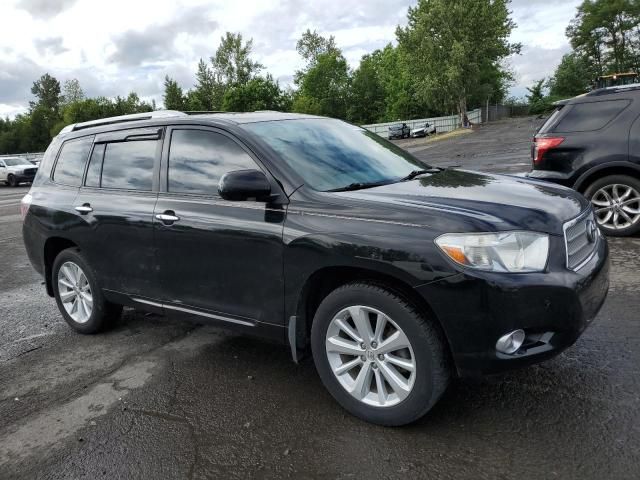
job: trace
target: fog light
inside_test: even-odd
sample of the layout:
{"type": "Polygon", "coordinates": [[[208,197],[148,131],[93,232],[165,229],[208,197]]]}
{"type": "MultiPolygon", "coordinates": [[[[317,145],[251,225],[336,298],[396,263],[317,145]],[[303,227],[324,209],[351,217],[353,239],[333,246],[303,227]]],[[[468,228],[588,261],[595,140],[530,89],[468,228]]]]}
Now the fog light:
{"type": "Polygon", "coordinates": [[[519,329],[511,332],[499,338],[496,344],[496,350],[502,353],[508,354],[512,354],[516,352],[522,345],[524,341],[525,337],[525,333],[523,329],[519,329]]]}

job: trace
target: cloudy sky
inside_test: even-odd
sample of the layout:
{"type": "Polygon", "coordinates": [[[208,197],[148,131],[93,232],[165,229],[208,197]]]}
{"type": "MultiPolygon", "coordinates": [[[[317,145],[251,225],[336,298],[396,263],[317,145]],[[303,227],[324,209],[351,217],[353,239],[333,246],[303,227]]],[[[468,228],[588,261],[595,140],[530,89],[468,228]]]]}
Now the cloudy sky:
{"type": "MultiPolygon", "coordinates": [[[[0,0],[0,116],[12,116],[25,110],[31,97],[31,83],[46,71],[62,81],[77,77],[88,96],[108,96],[125,95],[133,89],[143,98],[161,102],[164,74],[172,76],[184,87],[192,87],[197,59],[212,56],[224,31],[242,32],[245,37],[254,39],[255,57],[283,84],[291,83],[292,73],[303,65],[295,50],[295,42],[306,28],[315,29],[324,35],[333,35],[352,67],[356,67],[361,56],[394,40],[396,25],[405,23],[407,8],[418,0],[110,0],[0,0]]],[[[523,43],[522,55],[508,60],[518,77],[511,93],[516,96],[524,95],[526,87],[538,79],[551,74],[562,56],[570,49],[564,32],[580,0],[513,0],[511,7],[518,28],[513,32],[512,40],[523,43]]]]}

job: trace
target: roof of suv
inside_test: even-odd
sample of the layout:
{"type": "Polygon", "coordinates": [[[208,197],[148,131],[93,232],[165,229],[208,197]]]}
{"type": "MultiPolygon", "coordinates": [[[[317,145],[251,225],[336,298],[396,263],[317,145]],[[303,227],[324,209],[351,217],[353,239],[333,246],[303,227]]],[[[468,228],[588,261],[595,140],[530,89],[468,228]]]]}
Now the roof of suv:
{"type": "Polygon", "coordinates": [[[325,118],[320,116],[292,113],[286,113],[274,111],[236,112],[184,112],[168,110],[157,111],[110,117],[68,125],[61,130],[60,134],[62,135],[87,129],[99,129],[105,131],[119,129],[126,126],[139,127],[146,122],[154,123],[178,120],[182,123],[186,120],[213,121],[238,124],[311,118],[325,118]]]}
{"type": "Polygon", "coordinates": [[[561,106],[580,102],[587,98],[594,97],[598,97],[619,94],[632,94],[636,95],[640,93],[640,83],[631,84],[609,87],[593,90],[587,93],[579,95],[575,97],[565,99],[554,102],[553,104],[557,106],[561,106]]]}

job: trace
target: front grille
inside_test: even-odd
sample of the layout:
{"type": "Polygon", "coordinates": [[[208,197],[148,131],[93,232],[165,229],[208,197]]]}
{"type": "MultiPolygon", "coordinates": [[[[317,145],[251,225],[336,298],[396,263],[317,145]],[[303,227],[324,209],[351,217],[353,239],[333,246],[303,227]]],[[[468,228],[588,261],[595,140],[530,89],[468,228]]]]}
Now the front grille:
{"type": "Polygon", "coordinates": [[[35,175],[37,171],[37,168],[27,168],[29,169],[25,169],[24,172],[25,175],[35,175]]]}
{"type": "Polygon", "coordinates": [[[578,217],[564,224],[564,230],[566,253],[567,268],[575,271],[582,267],[591,257],[595,250],[599,233],[593,212],[589,209],[578,217]]]}

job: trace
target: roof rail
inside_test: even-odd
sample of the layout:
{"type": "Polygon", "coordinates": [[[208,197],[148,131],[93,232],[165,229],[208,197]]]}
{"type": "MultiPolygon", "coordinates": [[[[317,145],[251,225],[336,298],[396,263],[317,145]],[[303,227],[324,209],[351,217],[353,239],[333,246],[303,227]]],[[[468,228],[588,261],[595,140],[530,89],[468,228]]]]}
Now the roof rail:
{"type": "Polygon", "coordinates": [[[158,111],[146,112],[110,117],[68,125],[63,128],[60,133],[66,133],[97,126],[108,125],[129,122],[157,118],[161,118],[179,116],[183,116],[187,115],[183,112],[172,110],[160,110],[158,111]]]}

